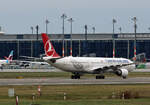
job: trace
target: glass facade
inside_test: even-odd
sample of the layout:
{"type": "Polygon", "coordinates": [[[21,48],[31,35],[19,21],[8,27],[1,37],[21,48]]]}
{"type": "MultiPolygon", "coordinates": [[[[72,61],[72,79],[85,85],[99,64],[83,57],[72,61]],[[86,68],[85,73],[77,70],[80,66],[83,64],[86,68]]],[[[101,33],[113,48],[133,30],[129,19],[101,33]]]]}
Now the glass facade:
{"type": "MultiPolygon", "coordinates": [[[[0,41],[0,50],[1,50],[0,54],[0,58],[4,58],[4,56],[8,56],[11,50],[14,50],[14,59],[19,59],[19,56],[26,56],[39,57],[40,54],[44,54],[43,42],[41,40],[39,41],[23,41],[19,40],[21,41],[0,41]]],[[[83,40],[73,40],[73,44],[72,42],[73,48],[73,56],[81,56],[93,53],[98,57],[112,57],[112,51],[113,49],[112,40],[89,40],[87,41],[83,40]]],[[[115,47],[116,57],[121,57],[128,58],[129,56],[130,60],[134,55],[134,40],[116,40],[115,43],[116,46],[115,47]]],[[[146,58],[149,59],[150,59],[150,40],[137,40],[137,54],[142,53],[146,53],[146,58]]],[[[53,44],[56,51],[61,57],[62,55],[62,40],[53,40],[52,43],[53,44]]],[[[67,40],[65,42],[65,55],[68,56],[70,55],[70,42],[71,41],[67,40]]]]}

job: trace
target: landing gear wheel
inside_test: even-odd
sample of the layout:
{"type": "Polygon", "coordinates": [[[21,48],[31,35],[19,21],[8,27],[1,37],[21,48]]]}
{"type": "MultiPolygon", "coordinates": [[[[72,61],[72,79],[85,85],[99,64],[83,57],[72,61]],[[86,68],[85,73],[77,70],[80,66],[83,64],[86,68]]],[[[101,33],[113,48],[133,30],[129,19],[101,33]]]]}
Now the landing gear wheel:
{"type": "Polygon", "coordinates": [[[75,76],[73,75],[72,74],[71,79],[75,79],[75,76]]]}
{"type": "Polygon", "coordinates": [[[71,79],[80,79],[80,75],[73,75],[72,74],[71,79]]]}
{"type": "Polygon", "coordinates": [[[80,79],[80,75],[77,75],[77,79],[80,79]]]}
{"type": "Polygon", "coordinates": [[[123,76],[123,79],[127,79],[127,77],[125,76],[123,76]]]}
{"type": "Polygon", "coordinates": [[[105,76],[103,75],[99,75],[101,76],[96,76],[96,79],[105,79],[105,76]]]}

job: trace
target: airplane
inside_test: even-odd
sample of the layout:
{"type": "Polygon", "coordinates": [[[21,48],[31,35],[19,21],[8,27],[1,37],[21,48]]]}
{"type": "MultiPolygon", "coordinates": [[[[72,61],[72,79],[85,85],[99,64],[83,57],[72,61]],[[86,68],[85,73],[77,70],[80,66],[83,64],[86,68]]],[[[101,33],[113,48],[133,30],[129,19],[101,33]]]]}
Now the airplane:
{"type": "MultiPolygon", "coordinates": [[[[20,56],[18,57],[25,59],[23,60],[18,60],[16,61],[17,63],[20,67],[24,67],[25,68],[30,67],[34,65],[34,66],[37,65],[50,65],[48,63],[43,61],[41,56],[40,58],[34,57],[24,56],[20,56]]],[[[42,56],[44,55],[39,55],[42,56]]]]}
{"type": "Polygon", "coordinates": [[[3,57],[6,59],[4,60],[0,60],[0,67],[2,70],[2,66],[8,64],[10,64],[11,60],[12,62],[13,56],[13,50],[12,50],[9,55],[8,57],[3,57]]]}
{"type": "Polygon", "coordinates": [[[76,57],[70,56],[62,57],[58,55],[53,46],[47,34],[43,33],[41,34],[44,46],[45,54],[47,56],[43,57],[43,60],[55,67],[62,70],[67,72],[71,72],[73,74],[71,77],[71,79],[80,79],[80,75],[81,76],[86,73],[93,74],[97,74],[96,77],[96,79],[103,79],[106,77],[102,74],[107,73],[113,73],[119,76],[123,77],[123,79],[127,78],[129,72],[135,69],[135,63],[128,59],[124,58],[113,58],[95,57],[76,57]]]}
{"type": "Polygon", "coordinates": [[[18,61],[20,67],[24,67],[25,68],[30,67],[34,65],[34,66],[37,65],[50,65],[46,62],[42,62],[30,61],[18,61]]]}

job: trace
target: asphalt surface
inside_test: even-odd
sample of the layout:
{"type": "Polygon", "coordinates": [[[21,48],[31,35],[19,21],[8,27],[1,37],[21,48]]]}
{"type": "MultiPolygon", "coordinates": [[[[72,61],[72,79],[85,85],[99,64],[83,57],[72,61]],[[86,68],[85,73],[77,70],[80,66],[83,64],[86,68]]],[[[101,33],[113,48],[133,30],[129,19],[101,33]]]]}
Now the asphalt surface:
{"type": "Polygon", "coordinates": [[[140,77],[130,78],[124,79],[117,77],[119,78],[110,77],[105,78],[107,79],[102,79],[86,78],[76,79],[60,78],[49,78],[33,79],[0,79],[0,86],[15,85],[77,85],[84,84],[82,85],[87,84],[150,84],[150,77],[140,77]]]}
{"type": "MultiPolygon", "coordinates": [[[[64,71],[54,68],[50,68],[52,69],[0,69],[0,72],[62,72],[64,71]]],[[[137,70],[133,70],[132,72],[150,72],[150,69],[135,69],[137,70]]]]}

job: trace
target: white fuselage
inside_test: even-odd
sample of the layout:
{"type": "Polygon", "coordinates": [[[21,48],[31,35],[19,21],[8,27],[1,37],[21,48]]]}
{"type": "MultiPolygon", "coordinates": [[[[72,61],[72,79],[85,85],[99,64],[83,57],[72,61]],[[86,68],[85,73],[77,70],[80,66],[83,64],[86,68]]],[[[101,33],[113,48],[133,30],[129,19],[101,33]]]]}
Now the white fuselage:
{"type": "Polygon", "coordinates": [[[0,60],[0,66],[8,64],[8,60],[0,60]]]}
{"type": "Polygon", "coordinates": [[[48,60],[51,58],[47,57],[44,57],[45,60],[50,64],[55,67],[64,71],[73,72],[81,72],[94,73],[92,72],[96,69],[107,67],[113,66],[120,65],[120,66],[124,64],[130,64],[132,65],[130,65],[121,67],[119,68],[128,69],[126,70],[131,71],[135,69],[135,64],[132,64],[133,63],[133,62],[127,59],[123,58],[110,58],[94,57],[74,57],[68,56],[70,57],[66,57],[59,59],[57,59],[55,63],[53,63],[50,61],[48,60]]]}

